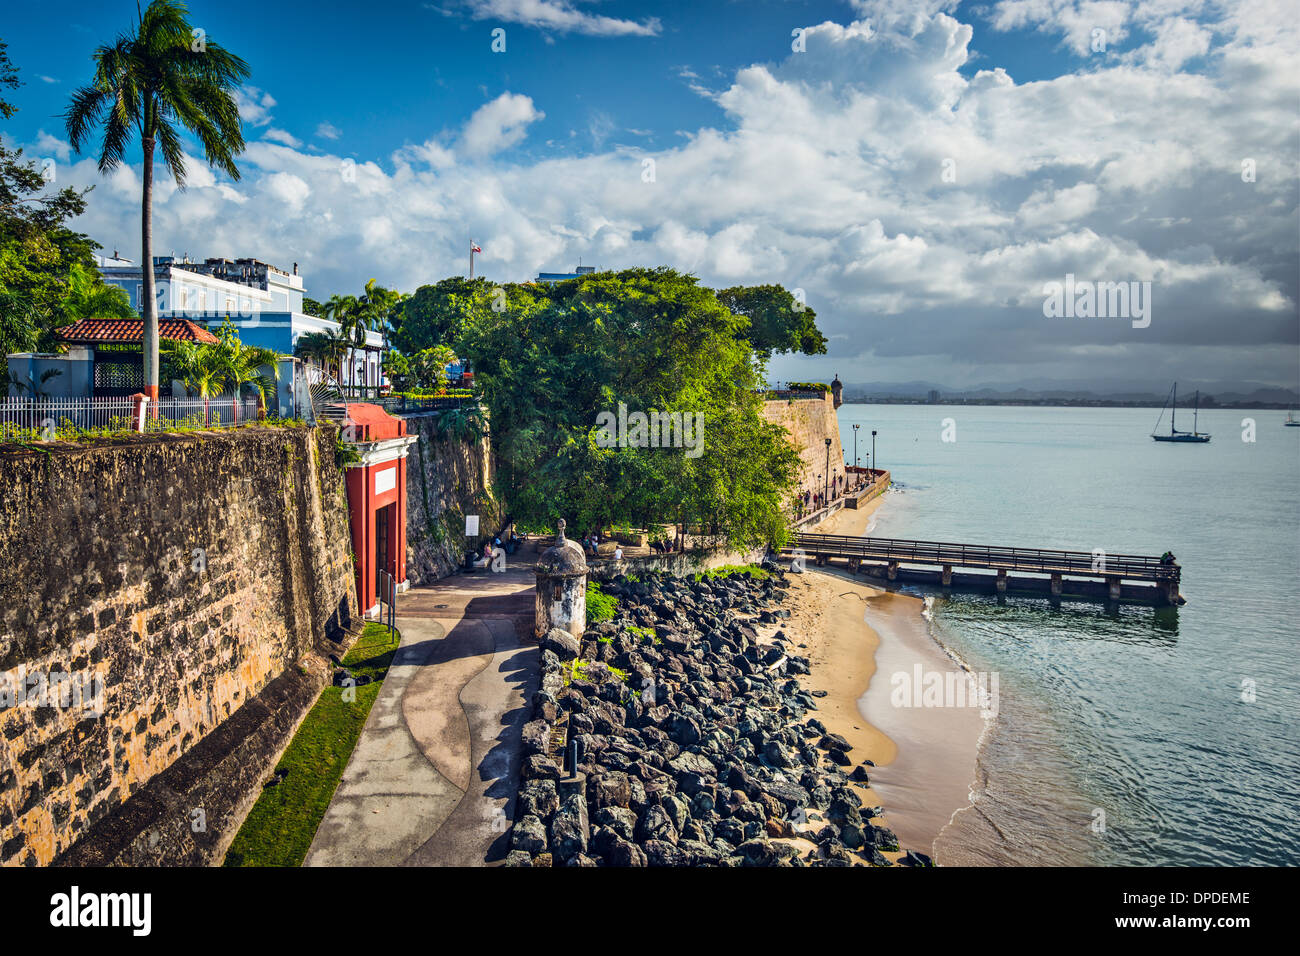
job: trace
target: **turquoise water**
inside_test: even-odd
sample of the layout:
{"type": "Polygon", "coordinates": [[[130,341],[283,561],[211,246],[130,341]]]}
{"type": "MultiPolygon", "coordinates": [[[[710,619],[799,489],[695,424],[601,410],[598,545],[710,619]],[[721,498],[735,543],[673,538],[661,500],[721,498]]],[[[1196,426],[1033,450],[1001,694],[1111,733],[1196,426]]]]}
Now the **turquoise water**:
{"type": "Polygon", "coordinates": [[[877,513],[872,533],[881,536],[1157,555],[1172,549],[1183,568],[1182,591],[1189,603],[1177,610],[1067,603],[1055,610],[1044,600],[971,596],[936,597],[931,607],[933,635],[976,670],[1000,674],[1001,709],[982,746],[973,808],[958,815],[934,846],[941,863],[1004,864],[1235,865],[1300,863],[1300,634],[1295,607],[1300,577],[1300,429],[1283,428],[1284,411],[1203,411],[1199,428],[1215,436],[1206,446],[1156,443],[1149,436],[1159,409],[1123,409],[844,405],[838,414],[846,456],[852,459],[854,422],[863,465],[874,427],[879,467],[891,470],[897,486],[877,513]],[[1243,417],[1256,420],[1256,441],[1242,441],[1243,417]],[[949,418],[956,441],[941,440],[949,418]]]}

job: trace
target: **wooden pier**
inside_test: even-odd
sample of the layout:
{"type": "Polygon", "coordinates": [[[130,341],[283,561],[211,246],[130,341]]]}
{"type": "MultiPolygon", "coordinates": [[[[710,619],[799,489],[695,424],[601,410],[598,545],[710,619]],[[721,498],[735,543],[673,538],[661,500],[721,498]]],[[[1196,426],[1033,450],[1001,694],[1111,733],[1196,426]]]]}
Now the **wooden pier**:
{"type": "Polygon", "coordinates": [[[850,570],[891,581],[1000,594],[1027,594],[1117,602],[1131,602],[1165,606],[1185,603],[1179,592],[1181,566],[1152,556],[991,546],[881,538],[801,533],[782,550],[794,558],[824,565],[831,561],[845,561],[850,570]]]}

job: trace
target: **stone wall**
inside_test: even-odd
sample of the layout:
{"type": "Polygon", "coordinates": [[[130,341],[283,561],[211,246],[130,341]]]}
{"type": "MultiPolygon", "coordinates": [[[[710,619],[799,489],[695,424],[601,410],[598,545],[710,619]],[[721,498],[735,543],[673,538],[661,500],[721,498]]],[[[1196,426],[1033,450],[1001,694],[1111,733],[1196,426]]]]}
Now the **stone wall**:
{"type": "Polygon", "coordinates": [[[324,660],[357,616],[347,506],[331,428],[247,428],[223,433],[157,435],[92,446],[38,446],[0,451],[0,696],[0,754],[0,862],[46,864],[68,852],[94,862],[210,862],[216,844],[231,838],[252,789],[325,679],[324,660]],[[31,699],[41,676],[67,674],[84,693],[80,702],[31,699]],[[191,811],[203,810],[205,830],[194,830],[191,811]],[[209,805],[194,802],[194,794],[209,793],[209,805]]]}
{"type": "Polygon", "coordinates": [[[845,476],[845,461],[841,444],[837,417],[830,392],[825,392],[823,398],[779,398],[763,402],[762,414],[766,420],[780,424],[789,432],[792,442],[800,452],[801,462],[797,478],[799,492],[807,491],[817,493],[824,491],[824,480],[818,481],[817,475],[825,476],[827,459],[826,438],[831,438],[829,458],[832,475],[845,476]]]}
{"type": "MultiPolygon", "coordinates": [[[[488,439],[468,440],[449,437],[439,430],[436,415],[406,415],[408,434],[418,435],[419,441],[409,449],[407,476],[407,573],[412,586],[431,582],[450,574],[463,566],[467,548],[465,516],[479,514],[481,535],[490,535],[500,531],[503,518],[500,506],[490,494],[493,467],[488,439]]],[[[468,545],[481,549],[483,537],[468,545]]]]}
{"type": "Polygon", "coordinates": [[[765,549],[760,548],[748,551],[717,549],[634,556],[618,561],[611,559],[589,559],[589,578],[596,580],[611,580],[619,574],[630,575],[645,573],[665,573],[678,578],[721,567],[760,563],[765,554],[765,549]]]}

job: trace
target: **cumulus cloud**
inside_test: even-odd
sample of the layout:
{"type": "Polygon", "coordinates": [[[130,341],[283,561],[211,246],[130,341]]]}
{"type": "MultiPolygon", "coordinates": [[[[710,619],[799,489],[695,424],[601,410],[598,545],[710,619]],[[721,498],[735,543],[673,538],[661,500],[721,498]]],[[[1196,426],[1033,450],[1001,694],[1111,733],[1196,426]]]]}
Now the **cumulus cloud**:
{"type": "Polygon", "coordinates": [[[43,157],[53,157],[63,161],[68,161],[71,157],[71,148],[69,142],[49,134],[42,128],[38,133],[34,147],[37,154],[43,157]]]}
{"type": "MultiPolygon", "coordinates": [[[[324,155],[261,139],[249,142],[240,183],[195,180],[185,195],[161,190],[155,208],[158,245],[300,263],[314,297],[358,287],[370,276],[404,290],[465,270],[465,244],[472,235],[484,248],[479,267],[496,281],[518,281],[582,262],[608,268],[667,264],[715,285],[774,282],[804,291],[832,345],[830,358],[777,358],[774,377],[819,380],[836,371],[848,381],[939,377],[955,385],[1024,375],[1242,378],[1295,384],[1300,132],[1296,119],[1295,30],[1267,17],[1268,0],[1246,16],[1236,9],[1212,20],[1177,0],[1132,5],[1133,39],[1122,56],[1092,59],[1051,79],[1020,83],[997,62],[969,76],[971,29],[945,2],[922,3],[891,19],[889,5],[860,3],[862,22],[809,26],[805,53],[741,69],[712,97],[725,115],[720,127],[691,130],[671,149],[606,148],[587,155],[526,161],[510,149],[523,143],[547,104],[510,92],[483,104],[458,128],[437,131],[387,157],[324,155]],[[1048,320],[1042,313],[1043,285],[1071,273],[1083,280],[1153,282],[1151,327],[1096,320],[1048,320]]],[[[132,248],[139,197],[138,167],[121,169],[94,195],[80,227],[104,244],[132,248]]],[[[1085,5],[1040,0],[1033,4],[996,4],[989,16],[1068,37],[1085,5]]],[[[100,182],[92,161],[83,158],[60,181],[100,182]]],[[[266,117],[275,101],[257,92],[266,117]]]]}
{"type": "Polygon", "coordinates": [[[566,0],[466,0],[470,14],[476,19],[489,19],[512,23],[563,33],[576,33],[594,36],[654,36],[662,32],[659,19],[651,17],[641,22],[588,13],[566,0]]]}
{"type": "Polygon", "coordinates": [[[235,98],[243,121],[254,126],[261,126],[269,124],[273,118],[271,112],[277,102],[270,94],[252,86],[245,86],[236,91],[235,98]]]}
{"type": "Polygon", "coordinates": [[[489,156],[515,145],[525,137],[530,124],[544,117],[544,113],[536,109],[531,98],[525,95],[506,92],[476,110],[465,127],[460,137],[458,148],[469,156],[480,157],[489,156]]]}
{"type": "Polygon", "coordinates": [[[338,140],[342,135],[342,131],[331,123],[326,121],[318,124],[315,133],[316,137],[332,140],[338,140]]]}
{"type": "Polygon", "coordinates": [[[302,142],[296,137],[284,130],[276,128],[269,128],[262,134],[264,139],[270,140],[296,149],[302,147],[302,142]]]}

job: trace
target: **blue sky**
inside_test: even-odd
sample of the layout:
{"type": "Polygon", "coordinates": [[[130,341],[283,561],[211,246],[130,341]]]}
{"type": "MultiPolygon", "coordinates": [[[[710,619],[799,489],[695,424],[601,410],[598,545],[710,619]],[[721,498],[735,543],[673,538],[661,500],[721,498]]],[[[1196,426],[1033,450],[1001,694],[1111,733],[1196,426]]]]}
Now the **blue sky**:
{"type": "MultiPolygon", "coordinates": [[[[691,88],[726,86],[737,69],[753,63],[779,61],[789,55],[793,28],[844,18],[851,8],[848,3],[789,0],[647,3],[620,0],[586,5],[593,13],[641,25],[657,18],[658,33],[648,36],[595,36],[533,27],[490,16],[476,19],[472,5],[384,0],[365,4],[287,0],[270,4],[242,0],[192,1],[192,22],[250,62],[250,84],[276,99],[275,125],[305,143],[366,159],[427,138],[430,131],[461,123],[481,104],[506,91],[527,92],[547,112],[518,152],[529,158],[598,151],[613,144],[668,145],[680,140],[680,131],[729,124],[724,112],[691,88]],[[493,29],[506,29],[506,53],[491,52],[493,29]],[[339,131],[342,144],[316,132],[322,122],[339,131]]],[[[10,134],[31,141],[41,128],[54,134],[71,91],[89,78],[93,49],[130,25],[136,5],[121,0],[74,9],[52,43],[49,7],[25,4],[7,11],[3,36],[27,83],[14,98],[22,109],[10,134]]],[[[1081,60],[1057,41],[1030,30],[996,31],[975,17],[976,31],[967,76],[988,62],[1006,66],[1017,81],[1049,78],[1076,67],[1081,60]]]]}
{"type": "MultiPolygon", "coordinates": [[[[195,3],[191,21],[250,62],[252,75],[241,95],[247,143],[238,184],[208,172],[196,155],[185,192],[162,180],[155,201],[156,251],[300,262],[311,295],[358,289],[369,277],[403,290],[464,270],[469,239],[484,246],[479,271],[500,282],[585,264],[609,268],[670,264],[715,287],[776,282],[801,291],[831,342],[829,357],[776,359],[776,377],[973,384],[1031,379],[1245,381],[1295,386],[1299,377],[1300,47],[1292,0],[882,0],[637,3],[609,0],[438,0],[429,3],[195,3]],[[1047,318],[1043,292],[1068,276],[1097,283],[1152,282],[1154,320],[1047,318]],[[505,53],[491,51],[496,28],[505,29],[505,53]],[[792,49],[793,29],[805,29],[803,49],[792,49]]],[[[58,184],[95,185],[81,228],[109,248],[138,257],[139,159],[104,178],[66,143],[60,115],[72,90],[90,76],[92,49],[132,23],[134,2],[7,10],[2,34],[27,84],[12,97],[21,110],[0,135],[57,164],[58,184]]]]}

